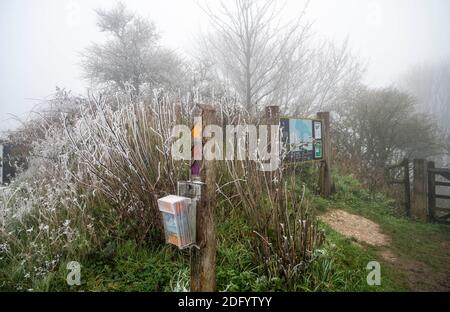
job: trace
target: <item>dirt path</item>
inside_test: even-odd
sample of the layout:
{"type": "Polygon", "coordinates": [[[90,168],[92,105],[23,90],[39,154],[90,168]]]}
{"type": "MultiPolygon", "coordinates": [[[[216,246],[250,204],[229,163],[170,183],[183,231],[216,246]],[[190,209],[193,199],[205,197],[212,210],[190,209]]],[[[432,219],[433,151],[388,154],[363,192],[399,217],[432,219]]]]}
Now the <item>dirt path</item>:
{"type": "Polygon", "coordinates": [[[335,230],[345,236],[354,238],[358,243],[365,243],[374,246],[390,246],[390,239],[380,231],[379,225],[372,221],[358,215],[351,214],[342,210],[332,210],[321,216],[321,220],[328,224],[335,230]]]}
{"type": "Polygon", "coordinates": [[[390,248],[391,239],[381,231],[379,225],[369,219],[340,210],[332,210],[318,217],[339,233],[345,236],[355,239],[358,244],[362,245],[366,244],[377,247],[379,255],[398,270],[404,274],[406,283],[409,288],[414,291],[450,291],[450,285],[449,276],[443,273],[437,272],[424,263],[396,255],[390,248]]]}

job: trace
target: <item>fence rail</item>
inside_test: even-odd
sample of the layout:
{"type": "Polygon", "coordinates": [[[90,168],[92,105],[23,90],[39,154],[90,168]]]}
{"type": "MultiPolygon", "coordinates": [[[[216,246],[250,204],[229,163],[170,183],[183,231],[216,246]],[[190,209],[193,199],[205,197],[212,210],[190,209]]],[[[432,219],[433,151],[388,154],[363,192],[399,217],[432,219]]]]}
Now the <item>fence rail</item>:
{"type": "Polygon", "coordinates": [[[392,165],[385,167],[385,171],[387,178],[386,182],[389,184],[399,184],[403,185],[404,189],[404,202],[401,203],[405,205],[405,212],[407,216],[410,216],[411,204],[411,191],[410,184],[409,163],[409,159],[405,158],[400,163],[392,165]],[[401,168],[403,172],[403,179],[390,178],[391,170],[397,169],[401,168]]]}
{"type": "Polygon", "coordinates": [[[429,214],[431,221],[442,223],[450,224],[450,207],[443,207],[437,206],[436,199],[450,199],[450,195],[441,194],[437,194],[436,189],[437,186],[446,187],[450,187],[450,182],[444,181],[436,181],[436,178],[438,175],[450,181],[450,168],[435,168],[434,162],[429,161],[427,170],[428,176],[428,202],[429,214]],[[437,212],[444,213],[439,215],[438,216],[437,212]]]}
{"type": "Polygon", "coordinates": [[[450,174],[450,168],[429,168],[428,171],[434,173],[442,175],[443,174],[450,174]]]}
{"type": "Polygon", "coordinates": [[[434,162],[421,159],[413,159],[413,187],[411,187],[410,174],[409,168],[410,160],[406,158],[398,164],[390,165],[385,167],[386,181],[389,184],[399,184],[404,186],[405,199],[403,203],[405,207],[406,214],[419,219],[442,223],[450,224],[450,206],[442,208],[443,202],[436,200],[450,200],[450,189],[447,194],[437,193],[437,187],[443,187],[450,188],[450,172],[450,168],[436,168],[434,162]],[[398,178],[399,172],[394,176],[391,174],[394,169],[401,169],[400,175],[404,178],[398,178]],[[437,181],[436,179],[438,176],[442,178],[437,181]]]}

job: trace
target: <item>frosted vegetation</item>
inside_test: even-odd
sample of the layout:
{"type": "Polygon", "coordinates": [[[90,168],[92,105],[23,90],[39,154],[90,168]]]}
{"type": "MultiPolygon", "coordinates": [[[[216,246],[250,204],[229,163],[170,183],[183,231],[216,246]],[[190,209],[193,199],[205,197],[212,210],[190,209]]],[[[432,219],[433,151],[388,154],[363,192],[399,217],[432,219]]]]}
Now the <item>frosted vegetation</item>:
{"type": "Polygon", "coordinates": [[[28,167],[9,187],[2,190],[1,205],[1,225],[2,257],[12,257],[10,261],[20,261],[25,275],[35,274],[53,270],[59,263],[60,258],[79,252],[84,246],[93,248],[100,243],[98,235],[116,231],[119,227],[129,236],[141,242],[151,239],[161,240],[160,232],[161,226],[156,205],[157,198],[175,190],[176,181],[182,179],[184,163],[174,164],[170,156],[170,130],[174,122],[174,105],[166,98],[157,94],[147,102],[133,103],[128,96],[103,97],[99,99],[93,97],[80,102],[61,89],[53,102],[54,108],[58,107],[58,112],[35,120],[27,124],[26,139],[32,142],[28,159],[28,167]],[[72,107],[70,112],[64,111],[64,107],[72,107]]]}
{"type": "MultiPolygon", "coordinates": [[[[161,222],[156,203],[157,198],[176,192],[176,181],[188,179],[189,162],[171,160],[172,125],[191,119],[190,113],[198,99],[191,96],[180,98],[156,90],[153,97],[137,101],[132,94],[117,94],[113,96],[91,96],[85,99],[74,97],[60,89],[51,103],[52,110],[27,123],[17,140],[33,142],[29,149],[28,166],[2,193],[0,204],[1,217],[2,261],[7,261],[18,281],[9,281],[21,289],[34,280],[45,279],[46,274],[57,269],[70,257],[78,259],[88,252],[104,245],[105,241],[119,237],[135,240],[139,244],[157,245],[163,243],[161,222]]],[[[269,275],[293,277],[306,269],[313,257],[312,250],[323,242],[323,236],[312,218],[303,195],[299,197],[289,189],[301,190],[302,185],[284,185],[285,193],[271,197],[270,183],[257,165],[228,160],[227,164],[219,165],[220,179],[218,186],[220,202],[229,207],[239,207],[247,217],[254,234],[255,247],[269,275]]],[[[245,121],[250,119],[249,115],[238,113],[231,115],[225,110],[220,110],[225,119],[245,121]]],[[[233,104],[217,101],[224,108],[233,104]]]]}
{"type": "MultiPolygon", "coordinates": [[[[9,139],[21,149],[21,154],[27,161],[13,182],[0,191],[0,288],[24,290],[46,284],[52,272],[63,270],[67,260],[80,259],[118,237],[130,239],[141,245],[161,246],[163,242],[161,223],[156,203],[157,198],[176,192],[176,181],[188,179],[189,164],[171,158],[171,129],[176,123],[189,125],[195,103],[209,103],[217,108],[219,122],[224,124],[257,123],[262,120],[264,105],[279,104],[283,115],[310,115],[320,110],[331,110],[333,119],[333,136],[337,143],[336,156],[366,183],[376,187],[381,181],[367,177],[376,177],[384,165],[404,157],[425,156],[448,153],[440,142],[445,142],[445,133],[434,126],[433,117],[415,110],[415,98],[394,88],[371,90],[361,82],[365,67],[350,52],[346,44],[340,45],[318,39],[302,16],[284,26],[276,24],[278,17],[271,14],[274,1],[244,1],[237,1],[231,11],[224,10],[220,19],[205,8],[216,29],[200,41],[198,58],[185,60],[159,45],[157,31],[152,23],[127,11],[123,5],[98,13],[100,30],[109,34],[106,43],[93,45],[83,53],[83,70],[94,86],[87,96],[76,96],[60,88],[33,118],[24,122],[19,130],[9,135],[9,139]],[[253,19],[243,21],[240,17],[250,12],[253,19]],[[248,42],[242,41],[246,33],[248,42]]],[[[324,240],[322,232],[318,229],[309,197],[315,190],[307,187],[307,172],[281,169],[276,190],[270,187],[273,178],[261,173],[253,163],[230,161],[218,164],[217,190],[220,210],[228,217],[236,208],[243,213],[258,265],[268,278],[284,277],[289,285],[308,270],[324,240]]],[[[178,282],[173,288],[183,288],[178,282]]]]}

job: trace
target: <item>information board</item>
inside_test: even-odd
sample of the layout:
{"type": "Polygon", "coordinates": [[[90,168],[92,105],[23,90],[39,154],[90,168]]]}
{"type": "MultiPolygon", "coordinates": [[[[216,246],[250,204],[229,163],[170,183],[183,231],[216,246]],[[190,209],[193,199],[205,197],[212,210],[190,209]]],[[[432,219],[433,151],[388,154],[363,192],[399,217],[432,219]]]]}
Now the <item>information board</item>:
{"type": "Polygon", "coordinates": [[[323,159],[322,125],[322,121],[318,119],[280,118],[281,140],[284,148],[282,150],[284,154],[284,160],[294,162],[318,160],[323,159]]]}

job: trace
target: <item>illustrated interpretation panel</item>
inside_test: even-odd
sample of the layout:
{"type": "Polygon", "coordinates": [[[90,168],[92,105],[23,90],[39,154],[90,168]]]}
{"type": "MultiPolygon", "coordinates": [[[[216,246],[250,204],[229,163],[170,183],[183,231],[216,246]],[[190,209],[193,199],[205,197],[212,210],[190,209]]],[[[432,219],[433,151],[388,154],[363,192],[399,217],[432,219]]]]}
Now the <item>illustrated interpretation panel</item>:
{"type": "Polygon", "coordinates": [[[284,161],[302,161],[319,160],[323,158],[322,129],[322,124],[321,120],[305,119],[281,118],[280,121],[280,125],[283,145],[285,149],[284,161]]]}

